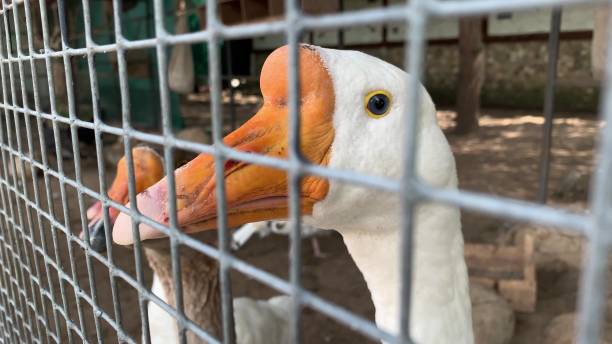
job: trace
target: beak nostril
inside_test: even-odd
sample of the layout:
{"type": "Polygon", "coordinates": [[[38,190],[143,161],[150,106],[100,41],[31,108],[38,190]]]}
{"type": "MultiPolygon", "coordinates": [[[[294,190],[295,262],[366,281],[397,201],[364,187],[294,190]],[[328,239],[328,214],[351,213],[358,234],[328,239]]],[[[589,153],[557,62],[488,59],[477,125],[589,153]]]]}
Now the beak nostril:
{"type": "Polygon", "coordinates": [[[224,171],[228,171],[240,163],[239,161],[235,160],[227,160],[224,165],[224,171]]]}
{"type": "Polygon", "coordinates": [[[106,250],[106,239],[104,221],[100,219],[95,222],[88,228],[89,232],[90,246],[95,252],[102,253],[106,250]]]}

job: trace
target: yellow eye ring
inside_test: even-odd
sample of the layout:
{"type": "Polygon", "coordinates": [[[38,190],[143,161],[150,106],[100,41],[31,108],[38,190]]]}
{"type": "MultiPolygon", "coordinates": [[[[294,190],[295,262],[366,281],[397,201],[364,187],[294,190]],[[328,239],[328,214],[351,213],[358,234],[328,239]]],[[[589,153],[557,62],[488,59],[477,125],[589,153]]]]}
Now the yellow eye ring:
{"type": "Polygon", "coordinates": [[[384,90],[377,90],[368,93],[364,100],[364,106],[367,113],[369,117],[376,119],[382,118],[387,115],[390,110],[392,101],[392,97],[390,93],[384,90]]]}

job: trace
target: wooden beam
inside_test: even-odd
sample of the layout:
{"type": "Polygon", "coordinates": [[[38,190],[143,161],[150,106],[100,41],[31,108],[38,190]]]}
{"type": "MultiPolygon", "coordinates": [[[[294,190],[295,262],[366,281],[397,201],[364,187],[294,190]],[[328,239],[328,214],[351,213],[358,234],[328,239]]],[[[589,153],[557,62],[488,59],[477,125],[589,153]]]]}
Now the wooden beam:
{"type": "Polygon", "coordinates": [[[485,244],[465,244],[465,257],[468,268],[470,281],[496,290],[509,302],[514,310],[521,312],[531,312],[535,311],[537,300],[537,283],[535,271],[534,250],[534,238],[526,233],[518,242],[517,246],[504,246],[485,244]]]}

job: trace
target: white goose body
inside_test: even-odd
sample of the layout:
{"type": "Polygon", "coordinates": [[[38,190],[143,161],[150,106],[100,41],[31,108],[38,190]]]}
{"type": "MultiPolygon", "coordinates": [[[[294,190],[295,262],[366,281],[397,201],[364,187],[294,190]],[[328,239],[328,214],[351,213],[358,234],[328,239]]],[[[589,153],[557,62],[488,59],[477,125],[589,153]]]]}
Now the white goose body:
{"type": "MultiPolygon", "coordinates": [[[[177,320],[153,302],[149,301],[148,304],[148,316],[150,335],[150,340],[151,344],[166,344],[179,343],[178,332],[176,321],[177,320]]],[[[153,281],[151,289],[152,293],[168,304],[162,284],[157,274],[153,274],[153,281]]]]}
{"type": "MultiPolygon", "coordinates": [[[[233,303],[236,338],[236,344],[280,344],[289,343],[289,329],[288,324],[290,304],[290,298],[286,296],[278,296],[265,300],[256,300],[244,297],[236,298],[233,303]]],[[[162,309],[151,300],[148,304],[148,314],[151,344],[168,344],[179,343],[178,329],[176,319],[162,309]]],[[[168,304],[165,291],[159,277],[154,273],[151,292],[168,304]]]]}

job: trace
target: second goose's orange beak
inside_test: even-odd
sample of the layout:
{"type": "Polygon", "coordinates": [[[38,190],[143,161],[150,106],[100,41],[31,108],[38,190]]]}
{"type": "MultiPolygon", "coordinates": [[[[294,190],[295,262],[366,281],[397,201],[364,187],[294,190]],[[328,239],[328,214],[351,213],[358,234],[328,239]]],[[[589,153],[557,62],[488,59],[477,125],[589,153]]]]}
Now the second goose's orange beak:
{"type": "MultiPolygon", "coordinates": [[[[164,176],[163,165],[163,159],[153,150],[145,146],[140,146],[132,149],[134,167],[135,189],[137,193],[143,191],[157,182],[164,176]]],[[[98,200],[87,210],[88,226],[90,244],[95,251],[100,252],[106,250],[106,241],[104,224],[102,203],[98,200]]],[[[117,164],[115,177],[111,186],[108,192],[108,197],[114,201],[122,204],[126,204],[129,198],[128,173],[128,166],[126,157],[122,157],[117,164]]],[[[120,211],[110,206],[109,213],[110,222],[114,223],[118,216],[120,211]]],[[[85,235],[81,232],[80,236],[82,240],[85,235]]]]}
{"type": "MultiPolygon", "coordinates": [[[[245,124],[224,138],[224,143],[228,146],[241,151],[283,158],[288,157],[288,132],[287,47],[276,49],[268,58],[261,72],[260,85],[264,100],[262,108],[245,124]]],[[[250,222],[287,217],[288,184],[286,171],[235,161],[229,161],[225,164],[223,178],[226,184],[228,226],[234,227],[250,222]]],[[[299,52],[300,64],[300,78],[301,150],[304,157],[315,164],[326,165],[334,135],[332,119],[335,103],[332,80],[317,51],[310,46],[302,46],[299,52]]],[[[217,214],[216,183],[221,179],[214,175],[214,156],[202,154],[175,172],[178,226],[186,233],[217,228],[217,214]]],[[[137,196],[138,211],[164,225],[169,223],[168,202],[168,186],[165,178],[137,196]]],[[[326,180],[310,176],[303,179],[301,190],[301,206],[304,214],[310,214],[315,203],[327,196],[328,184],[326,180]]],[[[121,214],[116,221],[113,231],[113,240],[119,244],[132,244],[131,218],[126,214],[121,214]]],[[[140,234],[142,240],[162,237],[163,233],[141,223],[140,234]]]]}

